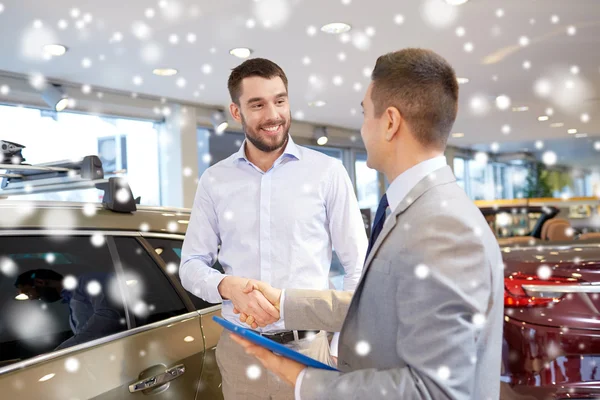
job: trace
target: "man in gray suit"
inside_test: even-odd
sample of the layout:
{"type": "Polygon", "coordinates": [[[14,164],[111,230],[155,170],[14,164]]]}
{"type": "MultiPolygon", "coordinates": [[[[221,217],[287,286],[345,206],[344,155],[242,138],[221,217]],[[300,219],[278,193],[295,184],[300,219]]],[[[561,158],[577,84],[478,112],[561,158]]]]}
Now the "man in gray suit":
{"type": "MultiPolygon", "coordinates": [[[[498,244],[481,213],[458,184],[444,157],[446,143],[457,113],[458,87],[454,70],[442,57],[430,51],[419,49],[407,49],[380,56],[372,73],[372,81],[363,100],[364,120],[361,132],[368,154],[367,165],[383,173],[391,183],[378,208],[363,274],[354,295],[346,292],[285,289],[284,293],[261,282],[251,281],[246,290],[261,290],[272,303],[279,306],[286,329],[340,331],[338,372],[310,368],[272,353],[239,338],[234,338],[267,367],[295,387],[296,399],[370,399],[379,398],[475,400],[498,399],[501,358],[503,303],[503,265],[498,244]],[[386,217],[388,205],[392,212],[386,217]]],[[[241,315],[248,323],[253,324],[252,316],[241,315]]]]}

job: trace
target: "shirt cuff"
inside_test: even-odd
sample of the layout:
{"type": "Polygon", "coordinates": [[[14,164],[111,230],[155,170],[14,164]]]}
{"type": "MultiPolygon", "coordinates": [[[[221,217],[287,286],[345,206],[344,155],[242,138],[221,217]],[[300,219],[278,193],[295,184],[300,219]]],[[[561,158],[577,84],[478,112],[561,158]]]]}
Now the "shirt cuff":
{"type": "Polygon", "coordinates": [[[285,327],[284,314],[284,305],[285,293],[285,289],[282,289],[279,305],[280,319],[280,320],[278,321],[283,322],[283,326],[285,327]]]}
{"type": "Polygon", "coordinates": [[[330,345],[330,352],[331,356],[336,357],[338,357],[338,346],[340,334],[339,332],[335,332],[333,336],[330,345]]]}
{"type": "MultiPolygon", "coordinates": [[[[194,294],[202,298],[206,301],[210,303],[222,303],[224,300],[221,295],[219,291],[218,287],[222,280],[229,275],[218,273],[213,273],[206,277],[205,286],[200,282],[195,285],[198,286],[203,286],[207,288],[207,294],[206,298],[199,296],[195,292],[194,294]]],[[[195,287],[194,289],[199,291],[197,293],[202,293],[200,289],[195,287]]]]}
{"type": "Polygon", "coordinates": [[[294,396],[295,394],[295,400],[301,400],[301,395],[300,397],[301,389],[301,384],[305,374],[307,372],[307,368],[304,368],[300,373],[297,378],[295,385],[294,396]]]}

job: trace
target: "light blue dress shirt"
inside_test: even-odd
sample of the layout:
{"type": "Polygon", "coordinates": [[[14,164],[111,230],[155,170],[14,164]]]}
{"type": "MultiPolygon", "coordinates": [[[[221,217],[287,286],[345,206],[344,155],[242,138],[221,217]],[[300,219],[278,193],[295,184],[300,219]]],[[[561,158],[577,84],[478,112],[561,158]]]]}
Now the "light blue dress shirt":
{"type": "MultiPolygon", "coordinates": [[[[207,169],[200,178],[182,251],[180,274],[182,285],[190,292],[210,303],[222,303],[222,314],[225,319],[247,328],[233,312],[233,303],[228,300],[223,301],[217,287],[227,274],[264,281],[277,288],[315,289],[321,290],[330,288],[329,275],[333,246],[345,271],[343,290],[354,290],[361,276],[367,245],[367,237],[357,200],[348,174],[340,161],[316,151],[296,145],[290,137],[284,152],[267,172],[262,171],[248,160],[245,154],[245,141],[235,154],[207,169]],[[225,275],[211,267],[217,259],[217,253],[225,275]]],[[[281,320],[258,331],[274,333],[286,330],[281,320]]]]}

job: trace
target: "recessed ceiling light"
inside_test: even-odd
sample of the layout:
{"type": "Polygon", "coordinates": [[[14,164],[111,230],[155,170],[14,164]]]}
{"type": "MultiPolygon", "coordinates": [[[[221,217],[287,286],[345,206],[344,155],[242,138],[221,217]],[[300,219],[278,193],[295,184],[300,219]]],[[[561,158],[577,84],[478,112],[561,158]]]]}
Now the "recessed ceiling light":
{"type": "Polygon", "coordinates": [[[561,122],[557,123],[554,123],[550,124],[551,129],[552,128],[556,128],[563,127],[564,125],[564,123],[560,123],[561,122]]]}
{"type": "Polygon", "coordinates": [[[577,129],[569,129],[568,132],[570,134],[576,134],[578,132],[577,129]]]}
{"type": "Polygon", "coordinates": [[[514,112],[524,112],[529,110],[530,109],[526,106],[523,106],[519,107],[513,107],[512,110],[514,112]]]}
{"type": "Polygon", "coordinates": [[[178,70],[171,68],[156,68],[158,69],[154,69],[153,72],[155,75],[162,76],[172,76],[177,74],[178,72],[178,70]]]}
{"type": "Polygon", "coordinates": [[[248,48],[241,47],[239,48],[235,48],[230,50],[229,53],[234,56],[240,58],[244,59],[249,57],[252,53],[252,50],[248,48]]]}
{"type": "Polygon", "coordinates": [[[464,4],[470,0],[445,0],[446,3],[452,5],[460,5],[464,4]]]}
{"type": "Polygon", "coordinates": [[[43,50],[45,54],[56,57],[64,55],[67,51],[67,49],[65,46],[57,44],[48,44],[43,47],[43,50]]]}
{"type": "Polygon", "coordinates": [[[14,298],[17,300],[27,300],[30,298],[25,294],[22,293],[18,295],[14,298]]]}
{"type": "Polygon", "coordinates": [[[457,82],[460,84],[465,84],[469,82],[469,79],[467,78],[461,77],[457,77],[457,82]]]}
{"type": "Polygon", "coordinates": [[[586,133],[579,133],[581,134],[577,134],[576,133],[575,138],[584,138],[588,136],[588,134],[586,133]]]}
{"type": "Polygon", "coordinates": [[[333,22],[335,23],[330,23],[325,25],[321,27],[321,31],[331,34],[339,34],[347,32],[351,30],[351,26],[345,23],[337,22],[333,22]]]}
{"type": "Polygon", "coordinates": [[[455,138],[462,138],[466,135],[463,133],[452,133],[452,137],[455,138]]]}
{"type": "Polygon", "coordinates": [[[545,116],[540,116],[538,117],[538,121],[546,121],[550,118],[549,117],[544,115],[545,116]]]}
{"type": "Polygon", "coordinates": [[[326,105],[326,102],[321,100],[317,100],[319,101],[311,102],[308,105],[312,107],[322,107],[326,105]]]}

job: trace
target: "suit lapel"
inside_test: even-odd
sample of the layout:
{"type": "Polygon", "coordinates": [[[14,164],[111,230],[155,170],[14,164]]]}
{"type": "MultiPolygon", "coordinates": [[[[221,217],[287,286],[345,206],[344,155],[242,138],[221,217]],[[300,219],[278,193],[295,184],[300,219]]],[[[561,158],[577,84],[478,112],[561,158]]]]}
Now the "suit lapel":
{"type": "Polygon", "coordinates": [[[446,166],[437,170],[433,173],[421,180],[400,203],[386,222],[381,232],[373,246],[366,260],[363,270],[363,278],[379,248],[387,236],[392,230],[396,226],[398,217],[425,193],[432,188],[439,185],[457,181],[450,167],[446,166]]]}
{"type": "MultiPolygon", "coordinates": [[[[450,167],[446,166],[437,170],[419,182],[400,203],[386,222],[381,232],[373,246],[366,260],[362,275],[354,294],[345,320],[341,329],[340,344],[340,349],[342,349],[345,343],[345,331],[350,319],[356,318],[353,311],[360,299],[365,278],[369,267],[382,243],[398,223],[398,218],[425,193],[432,188],[439,185],[455,182],[456,179],[450,167]]],[[[345,354],[340,354],[341,357],[345,357],[345,354]]],[[[339,359],[344,362],[342,358],[339,359]]]]}

